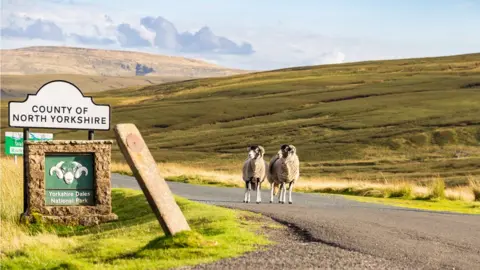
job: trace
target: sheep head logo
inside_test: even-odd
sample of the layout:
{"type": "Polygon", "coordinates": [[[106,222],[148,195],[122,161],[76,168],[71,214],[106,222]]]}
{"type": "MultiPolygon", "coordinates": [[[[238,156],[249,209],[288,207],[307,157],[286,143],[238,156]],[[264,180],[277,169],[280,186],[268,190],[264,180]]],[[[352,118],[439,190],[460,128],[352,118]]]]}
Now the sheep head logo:
{"type": "Polygon", "coordinates": [[[66,163],[67,162],[61,161],[60,162],[50,169],[50,175],[56,174],[57,178],[64,180],[65,183],[69,185],[75,180],[81,177],[82,173],[85,173],[85,175],[88,175],[88,169],[81,164],[75,161],[66,163]]]}

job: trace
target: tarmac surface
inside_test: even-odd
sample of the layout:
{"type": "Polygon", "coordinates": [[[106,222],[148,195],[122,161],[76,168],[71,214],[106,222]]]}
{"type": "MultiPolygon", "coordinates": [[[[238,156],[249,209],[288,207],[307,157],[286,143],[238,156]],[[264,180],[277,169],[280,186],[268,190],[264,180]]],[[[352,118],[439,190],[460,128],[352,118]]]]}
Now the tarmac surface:
{"type": "MultiPolygon", "coordinates": [[[[223,260],[215,263],[193,267],[195,269],[355,269],[480,269],[480,215],[472,215],[426,211],[352,201],[335,195],[293,193],[293,204],[279,204],[276,197],[274,203],[269,203],[269,192],[266,188],[262,192],[262,203],[243,203],[244,189],[194,185],[181,183],[167,182],[174,194],[195,201],[259,213],[289,227],[287,231],[269,232],[269,237],[280,243],[269,250],[262,250],[249,253],[237,258],[223,260]]],[[[112,173],[112,187],[120,187],[140,189],[135,178],[112,173]]],[[[253,191],[251,197],[255,201],[255,195],[253,191]]]]}

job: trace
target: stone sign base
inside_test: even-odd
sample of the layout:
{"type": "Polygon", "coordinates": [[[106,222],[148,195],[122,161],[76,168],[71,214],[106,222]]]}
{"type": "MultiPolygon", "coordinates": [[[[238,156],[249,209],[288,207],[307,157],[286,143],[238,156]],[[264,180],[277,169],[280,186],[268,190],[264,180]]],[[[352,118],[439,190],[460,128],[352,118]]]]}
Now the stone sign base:
{"type": "Polygon", "coordinates": [[[80,225],[85,226],[89,226],[96,225],[107,222],[117,220],[118,216],[115,214],[104,215],[84,216],[85,217],[77,216],[48,216],[37,213],[32,214],[30,213],[24,213],[21,217],[21,221],[31,223],[40,222],[48,224],[58,224],[70,226],[80,225]]]}
{"type": "Polygon", "coordinates": [[[22,216],[23,220],[32,222],[39,221],[70,225],[80,225],[89,226],[118,219],[117,215],[112,213],[111,200],[111,174],[110,169],[112,140],[95,140],[61,141],[27,141],[25,151],[28,158],[27,173],[28,183],[27,210],[22,216]]]}

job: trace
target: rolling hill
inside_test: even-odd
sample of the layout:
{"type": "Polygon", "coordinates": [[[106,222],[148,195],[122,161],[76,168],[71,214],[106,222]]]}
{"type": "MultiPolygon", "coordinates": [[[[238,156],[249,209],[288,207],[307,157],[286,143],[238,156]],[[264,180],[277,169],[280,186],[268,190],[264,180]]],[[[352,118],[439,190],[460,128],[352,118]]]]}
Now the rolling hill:
{"type": "Polygon", "coordinates": [[[34,92],[43,84],[54,79],[68,79],[77,84],[87,92],[93,92],[139,85],[147,85],[198,78],[224,76],[247,73],[248,71],[227,68],[202,61],[192,59],[128,51],[120,51],[65,47],[47,47],[30,47],[18,49],[1,50],[2,59],[1,66],[2,95],[6,97],[14,97],[34,92]]]}
{"type": "MultiPolygon", "coordinates": [[[[283,143],[295,144],[302,161],[302,176],[333,176],[346,179],[391,180],[423,180],[438,175],[444,177],[450,185],[465,183],[468,176],[480,174],[480,53],[445,57],[365,62],[293,68],[218,78],[200,79],[140,87],[114,90],[94,94],[96,103],[112,103],[113,123],[132,122],[138,125],[157,161],[183,162],[223,169],[239,170],[248,144],[263,144],[267,151],[267,161],[283,143]]],[[[86,138],[86,132],[58,131],[57,138],[86,138]]],[[[6,126],[6,104],[2,103],[2,128],[6,126]]],[[[113,131],[97,134],[98,138],[114,138],[113,131]]],[[[116,147],[114,157],[120,158],[120,153],[116,147]]]]}
{"type": "Polygon", "coordinates": [[[35,93],[41,86],[50,81],[60,79],[70,81],[79,87],[84,93],[88,93],[128,87],[133,86],[143,86],[163,83],[168,82],[185,80],[190,78],[177,77],[145,76],[106,76],[84,75],[60,74],[35,74],[33,75],[1,75],[1,80],[2,98],[8,98],[23,97],[29,93],[35,93]]]}
{"type": "Polygon", "coordinates": [[[247,72],[242,70],[230,69],[202,61],[180,57],[160,55],[137,52],[93,49],[69,47],[40,46],[17,49],[1,50],[2,58],[2,74],[18,75],[39,74],[70,74],[112,76],[159,76],[182,77],[189,77],[193,78],[222,76],[243,73],[247,72]]]}

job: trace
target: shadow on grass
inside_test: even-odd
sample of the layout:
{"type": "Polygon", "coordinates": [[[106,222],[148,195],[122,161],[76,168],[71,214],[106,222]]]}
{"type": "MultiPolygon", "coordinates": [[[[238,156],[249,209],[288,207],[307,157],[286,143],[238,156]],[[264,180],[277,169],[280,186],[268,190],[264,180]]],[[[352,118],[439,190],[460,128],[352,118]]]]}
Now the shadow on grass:
{"type": "Polygon", "coordinates": [[[209,246],[213,246],[216,245],[216,242],[206,240],[202,235],[197,232],[193,231],[178,232],[175,236],[165,236],[159,237],[149,242],[145,247],[140,250],[141,251],[152,249],[182,248],[201,248],[209,246]]]}
{"type": "Polygon", "coordinates": [[[173,236],[164,236],[158,237],[152,240],[143,247],[134,252],[130,252],[118,255],[104,260],[105,263],[114,263],[116,260],[131,259],[139,258],[145,256],[145,252],[151,251],[164,250],[170,250],[174,249],[181,250],[185,250],[190,249],[191,253],[196,249],[201,249],[215,246],[218,244],[216,241],[206,240],[200,233],[193,231],[182,231],[173,236]]]}

